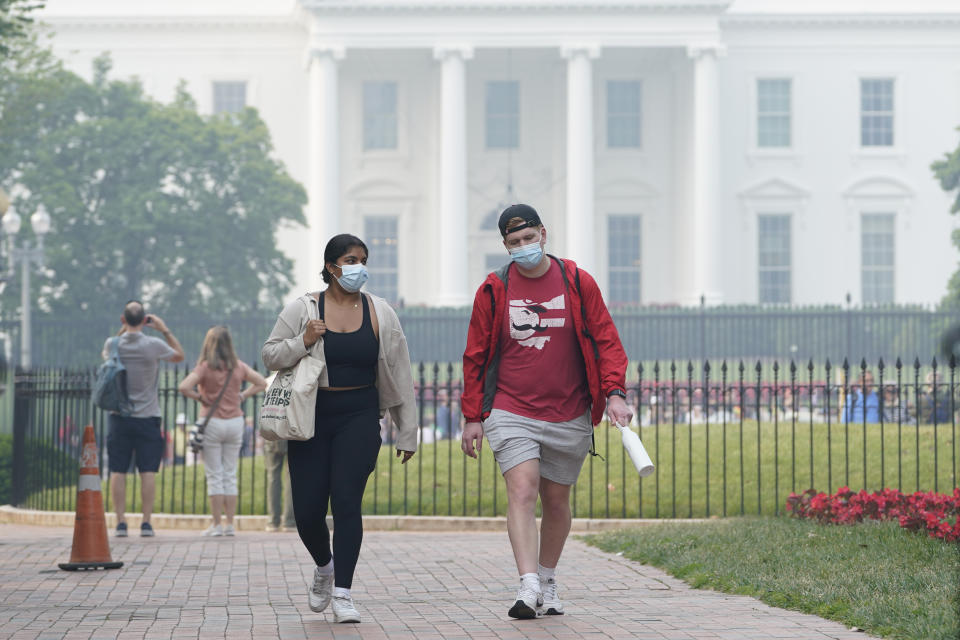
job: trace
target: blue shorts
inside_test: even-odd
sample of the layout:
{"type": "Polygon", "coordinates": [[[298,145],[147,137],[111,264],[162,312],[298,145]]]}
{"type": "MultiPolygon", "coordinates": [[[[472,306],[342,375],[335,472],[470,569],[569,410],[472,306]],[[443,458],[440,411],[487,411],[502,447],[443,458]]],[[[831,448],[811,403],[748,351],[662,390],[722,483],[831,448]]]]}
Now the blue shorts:
{"type": "Polygon", "coordinates": [[[131,466],[131,459],[135,452],[136,467],[141,472],[158,472],[165,444],[161,431],[161,417],[140,418],[136,417],[125,417],[109,413],[108,420],[107,452],[109,471],[117,473],[127,473],[131,466]]]}

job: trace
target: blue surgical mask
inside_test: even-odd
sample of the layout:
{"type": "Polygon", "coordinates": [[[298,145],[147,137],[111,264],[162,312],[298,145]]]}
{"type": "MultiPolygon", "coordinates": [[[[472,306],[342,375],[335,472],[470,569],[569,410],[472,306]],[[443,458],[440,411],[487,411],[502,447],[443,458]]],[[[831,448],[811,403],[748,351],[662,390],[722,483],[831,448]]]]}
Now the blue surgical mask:
{"type": "Polygon", "coordinates": [[[341,266],[342,274],[339,278],[335,276],[337,281],[344,290],[350,293],[358,292],[367,281],[370,276],[364,264],[346,264],[341,266]]]}
{"type": "Polygon", "coordinates": [[[512,261],[516,263],[519,267],[530,269],[535,268],[541,261],[543,257],[543,250],[539,241],[533,243],[521,246],[515,249],[509,251],[512,261]]]}

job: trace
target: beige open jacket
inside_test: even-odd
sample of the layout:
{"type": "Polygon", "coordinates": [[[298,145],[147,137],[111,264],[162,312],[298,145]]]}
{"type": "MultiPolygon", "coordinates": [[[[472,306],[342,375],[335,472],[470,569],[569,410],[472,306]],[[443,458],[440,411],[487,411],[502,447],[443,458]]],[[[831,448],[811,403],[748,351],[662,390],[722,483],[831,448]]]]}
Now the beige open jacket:
{"type": "MultiPolygon", "coordinates": [[[[406,339],[395,311],[383,298],[365,293],[372,302],[379,324],[379,352],[376,383],[381,418],[388,410],[399,433],[396,444],[397,449],[407,451],[417,451],[416,403],[410,359],[406,339]]],[[[262,348],[261,357],[267,369],[275,371],[293,367],[308,351],[302,338],[308,319],[318,317],[318,303],[314,296],[308,293],[287,304],[280,314],[272,331],[262,348]]],[[[319,380],[321,386],[329,386],[327,370],[325,366],[319,380]]],[[[313,357],[324,358],[323,348],[312,349],[313,357]]]]}

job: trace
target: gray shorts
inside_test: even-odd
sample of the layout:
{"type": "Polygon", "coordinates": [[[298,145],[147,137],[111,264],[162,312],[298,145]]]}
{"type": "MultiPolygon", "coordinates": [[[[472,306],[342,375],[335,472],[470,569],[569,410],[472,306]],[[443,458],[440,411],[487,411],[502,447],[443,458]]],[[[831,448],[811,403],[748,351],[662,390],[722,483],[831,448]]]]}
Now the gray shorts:
{"type": "Polygon", "coordinates": [[[569,421],[557,423],[538,420],[521,416],[495,408],[483,424],[484,433],[503,474],[526,460],[540,459],[540,476],[562,485],[575,484],[586,456],[591,446],[593,429],[589,410],[579,417],[569,421]]]}

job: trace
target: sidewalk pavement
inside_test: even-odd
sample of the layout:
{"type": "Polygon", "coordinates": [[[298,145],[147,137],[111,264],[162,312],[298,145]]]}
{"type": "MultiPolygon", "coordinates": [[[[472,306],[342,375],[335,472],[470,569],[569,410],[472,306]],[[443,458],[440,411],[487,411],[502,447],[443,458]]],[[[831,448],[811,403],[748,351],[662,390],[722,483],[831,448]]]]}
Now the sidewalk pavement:
{"type": "Polygon", "coordinates": [[[558,573],[567,614],[520,622],[506,616],[519,583],[506,533],[367,532],[353,586],[354,600],[364,620],[360,625],[334,625],[330,611],[318,615],[308,609],[306,592],[313,573],[310,558],[295,533],[240,532],[233,538],[203,538],[193,531],[158,530],[155,538],[139,538],[135,529],[127,539],[110,538],[113,559],[125,562],[119,571],[63,572],[56,567],[70,555],[72,528],[0,524],[0,638],[33,639],[285,638],[386,639],[392,640],[499,639],[677,639],[815,638],[860,639],[866,635],[817,617],[769,607],[752,598],[694,589],[660,571],[570,540],[558,573]]]}

